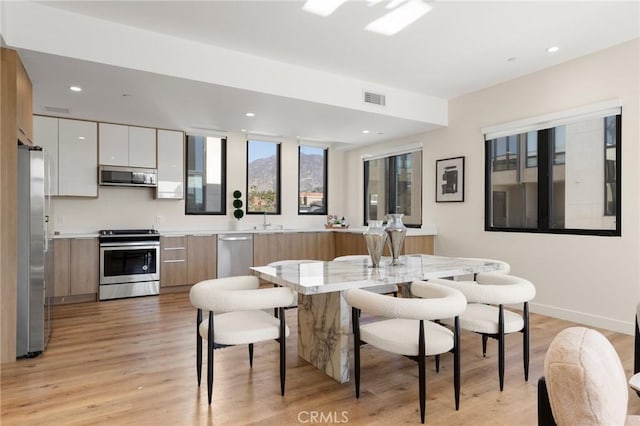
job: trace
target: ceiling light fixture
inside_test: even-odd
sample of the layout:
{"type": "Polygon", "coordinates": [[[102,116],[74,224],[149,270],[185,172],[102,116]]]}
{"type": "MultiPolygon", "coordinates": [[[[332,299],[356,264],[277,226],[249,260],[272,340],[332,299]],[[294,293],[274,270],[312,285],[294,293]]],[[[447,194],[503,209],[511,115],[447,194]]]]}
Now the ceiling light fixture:
{"type": "Polygon", "coordinates": [[[369,132],[369,130],[363,130],[362,133],[364,134],[368,134],[369,132]]]}
{"type": "Polygon", "coordinates": [[[421,0],[408,0],[407,2],[376,20],[368,24],[365,28],[366,30],[389,36],[394,35],[408,26],[430,11],[432,7],[421,0]]]}
{"type": "Polygon", "coordinates": [[[87,139],[83,136],[79,136],[78,139],[80,140],[84,140],[87,139]]]}
{"type": "Polygon", "coordinates": [[[249,112],[248,111],[245,115],[247,116],[245,117],[254,117],[255,115],[255,113],[249,112]]]}
{"type": "Polygon", "coordinates": [[[547,47],[547,52],[552,53],[558,52],[559,48],[558,46],[553,46],[548,48],[547,47]]]}
{"type": "Polygon", "coordinates": [[[347,0],[307,0],[303,6],[303,10],[321,16],[325,17],[330,15],[347,0]]]}
{"type": "Polygon", "coordinates": [[[69,90],[76,92],[81,92],[82,90],[82,88],[78,86],[71,86],[70,85],[69,90]]]}

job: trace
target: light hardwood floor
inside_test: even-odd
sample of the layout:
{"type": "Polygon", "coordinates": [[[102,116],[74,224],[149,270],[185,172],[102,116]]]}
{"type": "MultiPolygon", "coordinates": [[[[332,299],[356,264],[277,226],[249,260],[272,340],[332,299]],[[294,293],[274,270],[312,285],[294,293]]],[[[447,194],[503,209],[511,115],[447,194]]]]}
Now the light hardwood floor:
{"type": "MultiPolygon", "coordinates": [[[[417,369],[414,361],[364,346],[362,352],[362,383],[360,400],[355,399],[353,383],[338,384],[296,356],[295,310],[288,310],[287,317],[292,333],[287,342],[287,380],[285,397],[280,397],[277,342],[256,344],[253,370],[249,368],[247,346],[227,348],[215,351],[214,403],[210,408],[207,404],[205,371],[202,388],[198,390],[195,374],[195,310],[190,306],[187,292],[152,297],[54,307],[54,331],[47,350],[41,356],[3,365],[1,375],[1,425],[195,425],[206,424],[233,425],[359,424],[378,425],[420,424],[418,409],[417,369]]],[[[529,383],[523,380],[521,334],[507,337],[505,389],[501,393],[498,388],[496,342],[490,340],[487,357],[482,358],[480,336],[462,333],[462,386],[460,411],[454,409],[451,355],[443,356],[440,373],[436,374],[431,360],[427,365],[427,425],[536,425],[536,383],[543,370],[544,353],[554,336],[572,323],[532,314],[531,366],[529,383]]],[[[633,336],[604,332],[619,352],[628,377],[632,368],[633,336]]],[[[640,398],[630,393],[630,413],[640,413],[640,398]]]]}

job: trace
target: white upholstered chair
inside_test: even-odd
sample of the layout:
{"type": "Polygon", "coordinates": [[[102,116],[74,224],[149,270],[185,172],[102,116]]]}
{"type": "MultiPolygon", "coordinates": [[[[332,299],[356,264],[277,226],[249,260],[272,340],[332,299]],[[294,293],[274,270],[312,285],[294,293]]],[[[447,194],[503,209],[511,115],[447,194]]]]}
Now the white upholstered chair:
{"type": "Polygon", "coordinates": [[[201,382],[202,360],[202,339],[207,339],[207,368],[208,402],[212,402],[214,355],[213,350],[232,345],[248,344],[250,367],[253,362],[253,343],[271,340],[278,340],[280,345],[280,372],[281,394],[284,395],[286,363],[286,338],[289,334],[289,329],[286,325],[283,308],[291,303],[293,296],[292,290],[284,287],[259,289],[259,280],[254,276],[238,276],[225,278],[205,280],[193,285],[190,291],[190,300],[193,306],[197,308],[196,337],[196,366],[198,386],[201,382]],[[280,308],[279,320],[263,310],[264,309],[280,308]],[[207,318],[203,320],[203,313],[207,313],[207,318]]]}
{"type": "MultiPolygon", "coordinates": [[[[365,288],[365,290],[380,294],[392,294],[397,297],[398,290],[398,286],[394,284],[385,284],[387,285],[382,285],[370,287],[365,288]]],[[[344,256],[339,256],[333,259],[333,261],[361,261],[366,260],[368,263],[370,260],[370,255],[346,255],[344,256]]]]}
{"type": "MultiPolygon", "coordinates": [[[[288,265],[297,264],[309,263],[313,262],[317,262],[317,260],[299,259],[294,260],[285,260],[275,261],[266,265],[272,267],[288,265]]],[[[293,302],[289,305],[284,308],[287,309],[296,308],[298,305],[298,297],[297,292],[294,292],[294,298],[293,302]]],[[[278,285],[274,284],[274,287],[278,285]]],[[[276,317],[278,316],[276,311],[276,317]]]]}
{"type": "Polygon", "coordinates": [[[425,420],[426,381],[425,357],[451,351],[454,355],[454,390],[456,411],[459,407],[460,381],[460,360],[458,315],[465,310],[466,300],[460,292],[444,286],[423,282],[413,282],[410,290],[416,298],[401,298],[378,294],[362,289],[348,290],[345,294],[346,302],[352,306],[352,321],[354,337],[354,369],[356,398],[360,396],[360,345],[367,344],[389,352],[407,356],[418,362],[420,415],[423,424],[425,420]],[[360,311],[387,319],[364,324],[360,323],[360,311]],[[453,331],[432,321],[443,318],[455,318],[453,331]]]}
{"type": "Polygon", "coordinates": [[[553,340],[546,354],[544,362],[544,377],[539,382],[539,398],[538,402],[539,418],[538,424],[546,426],[558,425],[563,426],[586,425],[640,425],[640,416],[627,416],[628,394],[627,382],[622,364],[613,346],[603,335],[594,330],[582,327],[570,327],[560,332],[553,340]],[[552,416],[547,412],[550,405],[552,416]]]}
{"type": "MultiPolygon", "coordinates": [[[[505,335],[518,332],[523,333],[523,359],[525,380],[528,380],[529,360],[529,315],[528,302],[535,297],[535,288],[531,282],[522,278],[498,272],[490,272],[486,273],[478,273],[475,281],[456,281],[440,279],[433,279],[428,282],[450,286],[462,292],[467,299],[468,305],[466,310],[460,317],[460,325],[462,329],[477,333],[482,336],[482,342],[483,356],[486,356],[487,339],[490,337],[498,340],[498,363],[500,390],[503,391],[504,381],[504,355],[505,335]],[[504,308],[505,304],[523,304],[523,310],[521,314],[504,308]]],[[[444,322],[451,324],[450,320],[444,322]]]]}
{"type": "MultiPolygon", "coordinates": [[[[511,270],[510,264],[504,261],[495,259],[485,258],[462,258],[468,260],[484,261],[488,262],[497,263],[500,265],[500,269],[492,272],[502,273],[505,274],[509,274],[511,270]]],[[[453,278],[457,281],[471,280],[475,280],[478,274],[470,274],[468,275],[464,275],[453,278]]]]}

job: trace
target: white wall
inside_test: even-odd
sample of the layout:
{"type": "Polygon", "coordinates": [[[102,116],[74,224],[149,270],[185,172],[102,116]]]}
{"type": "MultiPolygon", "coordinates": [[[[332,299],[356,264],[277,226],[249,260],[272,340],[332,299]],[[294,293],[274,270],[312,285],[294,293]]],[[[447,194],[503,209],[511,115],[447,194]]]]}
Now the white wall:
{"type": "Polygon", "coordinates": [[[383,145],[349,152],[345,154],[345,178],[349,185],[349,197],[345,199],[346,213],[362,222],[362,153],[417,142],[423,142],[423,223],[435,223],[439,229],[435,245],[436,253],[443,255],[488,257],[502,259],[511,263],[513,274],[525,277],[536,285],[537,295],[531,306],[531,311],[632,334],[636,302],[640,299],[639,202],[640,175],[638,169],[639,153],[639,57],[640,43],[637,39],[612,48],[454,99],[450,103],[448,127],[423,134],[407,140],[393,141],[383,145]],[[616,98],[622,100],[622,237],[611,237],[492,232],[484,232],[484,144],[480,128],[570,109],[616,98]],[[435,160],[465,155],[465,203],[434,203],[435,160]]]}
{"type": "MultiPolygon", "coordinates": [[[[233,222],[231,199],[231,193],[237,188],[246,193],[246,136],[242,133],[230,133],[227,138],[227,215],[184,215],[184,200],[154,200],[154,190],[145,188],[99,187],[99,197],[95,199],[64,197],[54,198],[52,205],[52,221],[54,230],[62,233],[85,232],[95,232],[100,229],[135,228],[147,228],[154,227],[161,230],[230,230],[233,222]]],[[[298,143],[294,140],[283,140],[281,150],[282,186],[281,215],[268,215],[268,222],[286,227],[322,227],[326,220],[326,216],[298,216],[297,211],[298,171],[298,143]]],[[[330,212],[337,211],[341,202],[341,193],[339,184],[342,180],[342,153],[329,150],[329,160],[328,207],[330,212]]],[[[241,223],[241,228],[250,229],[255,225],[263,223],[262,215],[245,215],[241,223]]]]}

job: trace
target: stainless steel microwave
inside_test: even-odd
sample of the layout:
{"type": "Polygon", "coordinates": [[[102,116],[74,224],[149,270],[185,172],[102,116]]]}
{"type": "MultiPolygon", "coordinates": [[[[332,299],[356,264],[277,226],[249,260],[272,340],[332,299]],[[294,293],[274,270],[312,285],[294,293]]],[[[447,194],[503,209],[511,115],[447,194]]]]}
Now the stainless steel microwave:
{"type": "Polygon", "coordinates": [[[122,186],[157,187],[157,170],[155,169],[114,166],[108,166],[104,165],[99,167],[99,185],[122,186]]]}

